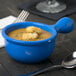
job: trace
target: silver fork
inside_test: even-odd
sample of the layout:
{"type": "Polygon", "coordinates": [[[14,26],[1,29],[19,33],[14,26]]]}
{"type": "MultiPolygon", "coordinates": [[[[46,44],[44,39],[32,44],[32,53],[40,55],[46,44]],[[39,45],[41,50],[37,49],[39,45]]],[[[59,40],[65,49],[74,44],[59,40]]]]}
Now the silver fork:
{"type": "Polygon", "coordinates": [[[29,14],[30,13],[24,10],[22,10],[22,11],[17,18],[13,23],[22,22],[26,20],[29,14]]]}

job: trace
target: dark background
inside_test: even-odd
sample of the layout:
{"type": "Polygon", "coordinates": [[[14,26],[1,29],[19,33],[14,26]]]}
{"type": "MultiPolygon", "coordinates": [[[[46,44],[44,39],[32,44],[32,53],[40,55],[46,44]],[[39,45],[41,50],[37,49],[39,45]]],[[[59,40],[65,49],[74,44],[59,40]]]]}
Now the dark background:
{"type": "MultiPolygon", "coordinates": [[[[53,53],[52,56],[51,56],[46,60],[43,62],[36,64],[26,64],[20,63],[16,61],[15,61],[9,57],[5,51],[5,49],[3,48],[0,49],[0,62],[3,66],[4,64],[4,66],[9,73],[13,75],[11,76],[16,76],[22,74],[28,73],[36,70],[41,69],[45,67],[50,66],[56,64],[60,64],[62,60],[66,56],[70,53],[76,50],[76,29],[75,27],[74,31],[66,35],[65,41],[56,45],[56,48],[55,48],[53,53]]],[[[0,18],[6,17],[7,16],[12,15],[17,17],[21,11],[22,10],[20,10],[16,7],[22,3],[29,1],[34,1],[32,0],[0,0],[0,18]]],[[[59,69],[54,70],[47,72],[44,74],[38,75],[41,76],[58,76],[56,75],[61,76],[76,76],[76,69],[68,69],[70,70],[66,69],[59,69]]],[[[51,25],[55,23],[57,21],[54,21],[50,19],[45,18],[32,14],[30,14],[27,20],[28,21],[33,21],[45,23],[51,25]]],[[[76,14],[71,14],[73,15],[67,16],[69,17],[75,20],[73,21],[76,21],[76,14]]],[[[62,34],[58,34],[61,36],[62,36],[62,34]]],[[[58,43],[58,39],[57,37],[57,41],[58,43]]],[[[68,3],[69,0],[67,0],[68,3]]]]}

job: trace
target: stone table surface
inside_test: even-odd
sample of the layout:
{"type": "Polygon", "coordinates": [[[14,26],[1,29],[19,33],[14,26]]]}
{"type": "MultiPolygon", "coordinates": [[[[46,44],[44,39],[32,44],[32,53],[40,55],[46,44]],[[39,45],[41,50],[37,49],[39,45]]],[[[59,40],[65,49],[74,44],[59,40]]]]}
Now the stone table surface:
{"type": "MultiPolygon", "coordinates": [[[[10,57],[8,55],[5,50],[5,48],[1,48],[0,51],[0,62],[4,67],[9,72],[11,76],[16,76],[27,73],[35,71],[39,69],[41,69],[45,67],[50,66],[57,64],[60,64],[62,60],[66,56],[70,53],[71,53],[76,50],[76,26],[74,30],[73,31],[73,32],[70,33],[65,35],[63,34],[59,34],[59,36],[65,36],[64,42],[62,39],[60,43],[57,43],[61,40],[58,39],[60,37],[57,37],[57,40],[56,46],[52,55],[46,60],[40,63],[34,64],[28,64],[20,63],[14,60],[10,57]]],[[[27,2],[28,0],[0,0],[0,18],[6,17],[7,16],[12,15],[17,17],[21,11],[21,10],[18,9],[17,6],[24,2],[27,2]]],[[[38,75],[39,76],[76,76],[76,69],[55,69],[57,70],[52,70],[42,74],[38,75]]],[[[43,23],[51,25],[55,23],[57,21],[53,21],[53,20],[38,16],[30,13],[29,18],[28,16],[27,21],[34,21],[43,23]]],[[[73,14],[69,16],[71,18],[75,20],[76,22],[76,14],[73,14]]],[[[1,74],[2,73],[0,70],[0,74],[3,76],[6,76],[1,74]]],[[[32,0],[29,0],[30,1],[32,0]]]]}

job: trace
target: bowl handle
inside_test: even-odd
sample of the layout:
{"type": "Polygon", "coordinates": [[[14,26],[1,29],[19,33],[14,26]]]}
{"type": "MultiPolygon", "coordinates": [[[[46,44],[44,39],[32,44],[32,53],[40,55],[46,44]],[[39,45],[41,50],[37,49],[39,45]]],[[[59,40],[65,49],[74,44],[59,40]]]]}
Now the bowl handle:
{"type": "Polygon", "coordinates": [[[75,24],[73,20],[71,18],[65,17],[63,18],[62,18],[58,21],[57,22],[57,23],[52,26],[56,29],[56,31],[59,33],[67,33],[71,32],[74,28],[74,24],[75,24]]]}

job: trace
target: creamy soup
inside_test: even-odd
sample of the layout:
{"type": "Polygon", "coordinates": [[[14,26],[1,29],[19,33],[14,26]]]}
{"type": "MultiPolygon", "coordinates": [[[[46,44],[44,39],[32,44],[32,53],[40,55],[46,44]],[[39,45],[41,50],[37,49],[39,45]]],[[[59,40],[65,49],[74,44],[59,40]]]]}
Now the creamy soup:
{"type": "Polygon", "coordinates": [[[8,32],[8,36],[12,38],[17,40],[28,41],[34,41],[43,40],[48,38],[52,36],[52,34],[46,31],[36,27],[30,26],[30,27],[18,29],[14,30],[9,33],[8,32]],[[31,30],[31,28],[32,28],[32,29],[31,30]],[[34,28],[36,29],[33,29],[34,28]]]}

